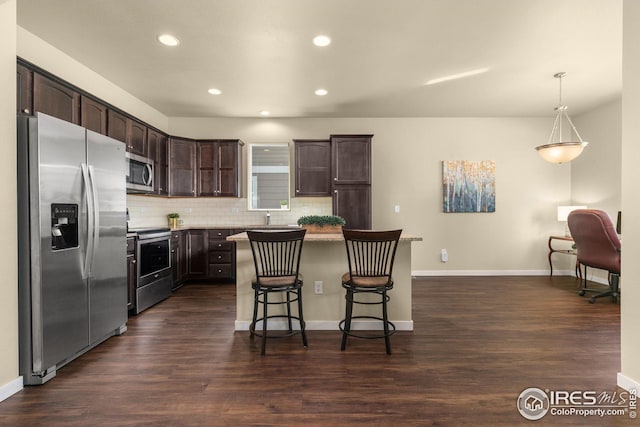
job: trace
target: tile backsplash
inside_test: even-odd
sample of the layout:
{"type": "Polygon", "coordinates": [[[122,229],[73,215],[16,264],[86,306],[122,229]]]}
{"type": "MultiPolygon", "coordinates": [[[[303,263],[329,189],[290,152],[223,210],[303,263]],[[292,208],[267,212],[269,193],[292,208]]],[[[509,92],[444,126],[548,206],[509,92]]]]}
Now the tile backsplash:
{"type": "MultiPolygon", "coordinates": [[[[127,195],[127,206],[130,218],[129,224],[130,228],[151,227],[164,227],[168,225],[167,214],[171,212],[178,212],[185,227],[194,226],[225,226],[248,225],[261,225],[266,223],[266,211],[249,211],[247,198],[168,198],[134,195],[127,195]]],[[[287,225],[296,224],[298,217],[306,215],[330,215],[332,211],[332,199],[328,197],[299,197],[290,199],[290,210],[271,210],[271,225],[287,225]]]]}

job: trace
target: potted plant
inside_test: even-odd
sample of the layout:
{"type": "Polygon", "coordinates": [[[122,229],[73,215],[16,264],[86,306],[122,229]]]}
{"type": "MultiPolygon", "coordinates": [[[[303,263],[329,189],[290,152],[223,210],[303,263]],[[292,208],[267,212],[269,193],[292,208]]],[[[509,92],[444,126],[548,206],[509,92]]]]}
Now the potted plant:
{"type": "Polygon", "coordinates": [[[169,227],[173,229],[178,228],[179,213],[173,212],[168,214],[167,215],[168,220],[169,224],[169,227]]]}
{"type": "Polygon", "coordinates": [[[286,200],[280,200],[280,203],[281,209],[287,209],[288,207],[288,201],[286,200]]]}
{"type": "Polygon", "coordinates": [[[307,229],[308,233],[341,233],[341,229],[346,223],[343,217],[332,215],[310,215],[301,217],[298,219],[297,224],[303,228],[307,229]]]}

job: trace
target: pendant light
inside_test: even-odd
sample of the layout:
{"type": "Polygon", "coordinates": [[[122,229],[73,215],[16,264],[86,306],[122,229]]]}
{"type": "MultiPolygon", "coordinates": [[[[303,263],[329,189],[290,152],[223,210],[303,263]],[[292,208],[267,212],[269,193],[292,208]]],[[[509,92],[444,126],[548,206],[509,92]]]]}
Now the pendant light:
{"type": "Polygon", "coordinates": [[[562,78],[566,76],[566,72],[559,72],[553,76],[559,80],[559,104],[554,110],[556,114],[555,120],[552,131],[547,144],[536,147],[536,149],[542,158],[549,162],[558,164],[568,162],[579,156],[588,144],[588,142],[583,141],[566,111],[568,106],[562,104],[562,78]],[[562,123],[565,118],[578,140],[562,141],[562,123]]]}

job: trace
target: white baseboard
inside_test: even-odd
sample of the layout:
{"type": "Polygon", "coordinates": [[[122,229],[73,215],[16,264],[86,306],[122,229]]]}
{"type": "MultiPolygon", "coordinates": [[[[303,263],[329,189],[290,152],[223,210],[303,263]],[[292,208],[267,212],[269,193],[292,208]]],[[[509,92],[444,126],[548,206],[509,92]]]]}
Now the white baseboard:
{"type": "MultiPolygon", "coordinates": [[[[412,272],[412,277],[433,277],[438,276],[442,277],[465,276],[549,276],[549,270],[417,270],[412,272]]],[[[575,277],[575,271],[571,270],[554,270],[554,276],[568,276],[575,277]]],[[[608,285],[606,277],[601,277],[589,275],[588,280],[599,284],[608,285]]]]}
{"type": "Polygon", "coordinates": [[[0,402],[1,402],[15,394],[23,389],[23,380],[22,376],[21,376],[0,387],[0,402]]]}
{"type": "MultiPolygon", "coordinates": [[[[412,276],[416,277],[439,276],[540,276],[549,275],[549,270],[417,270],[412,272],[412,276]]],[[[565,271],[557,271],[556,275],[572,275],[565,271]]]]}
{"type": "MultiPolygon", "coordinates": [[[[332,330],[339,331],[339,321],[306,321],[306,330],[332,330]]],[[[352,330],[382,330],[381,322],[377,321],[357,320],[352,321],[352,330]]],[[[413,331],[413,321],[405,321],[391,320],[395,325],[397,331],[413,331]]],[[[287,328],[286,321],[279,319],[275,319],[269,321],[269,329],[274,330],[284,330],[287,328]]],[[[241,321],[235,320],[235,331],[248,331],[249,329],[250,321],[241,321]]]]}
{"type": "Polygon", "coordinates": [[[632,390],[630,389],[635,389],[636,391],[640,391],[640,382],[637,381],[630,378],[626,376],[621,373],[617,373],[617,385],[622,388],[628,391],[632,390]]]}

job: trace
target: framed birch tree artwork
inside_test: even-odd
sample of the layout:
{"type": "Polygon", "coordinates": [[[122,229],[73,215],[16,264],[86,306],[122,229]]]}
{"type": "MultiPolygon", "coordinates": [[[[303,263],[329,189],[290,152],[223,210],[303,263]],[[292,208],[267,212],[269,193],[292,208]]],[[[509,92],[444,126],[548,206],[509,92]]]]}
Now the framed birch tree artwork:
{"type": "Polygon", "coordinates": [[[468,212],[495,212],[495,162],[490,160],[478,161],[457,160],[455,161],[443,161],[442,179],[443,191],[443,212],[447,213],[468,212]]]}

